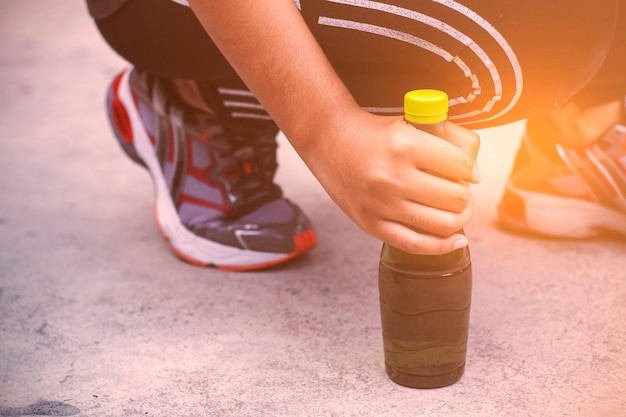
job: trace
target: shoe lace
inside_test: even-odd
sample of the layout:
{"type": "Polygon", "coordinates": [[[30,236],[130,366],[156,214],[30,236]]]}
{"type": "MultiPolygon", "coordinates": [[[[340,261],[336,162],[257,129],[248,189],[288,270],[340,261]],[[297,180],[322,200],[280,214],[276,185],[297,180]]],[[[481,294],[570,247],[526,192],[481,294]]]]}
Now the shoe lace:
{"type": "MultiPolygon", "coordinates": [[[[225,126],[208,114],[194,110],[170,97],[169,106],[182,109],[179,124],[184,125],[183,120],[189,119],[191,125],[199,128],[203,141],[207,141],[217,164],[208,172],[209,179],[215,184],[223,184],[230,204],[230,217],[238,217],[251,211],[267,202],[283,197],[281,188],[272,181],[278,166],[276,158],[277,143],[275,139],[279,128],[272,123],[263,126],[243,125],[233,125],[225,126]]],[[[146,84],[137,90],[151,91],[160,79],[149,80],[145,74],[136,72],[137,81],[146,84]]],[[[165,83],[160,83],[161,88],[165,88],[165,96],[170,90],[165,83]]],[[[165,104],[166,98],[160,99],[165,104]]]]}
{"type": "Polygon", "coordinates": [[[231,205],[231,215],[240,216],[267,202],[282,197],[282,190],[273,181],[278,166],[276,158],[277,143],[275,139],[277,128],[246,127],[231,127],[218,131],[212,139],[219,162],[219,168],[212,171],[209,175],[225,184],[231,205]]]}

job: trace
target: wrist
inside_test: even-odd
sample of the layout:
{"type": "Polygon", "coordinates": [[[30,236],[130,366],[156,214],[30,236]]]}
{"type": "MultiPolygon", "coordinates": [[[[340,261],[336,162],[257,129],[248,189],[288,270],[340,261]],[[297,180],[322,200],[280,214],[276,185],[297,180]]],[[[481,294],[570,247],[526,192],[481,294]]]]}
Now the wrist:
{"type": "Polygon", "coordinates": [[[349,132],[355,130],[350,127],[371,115],[360,108],[352,98],[352,96],[337,98],[331,102],[327,102],[319,106],[313,106],[300,112],[294,112],[293,119],[284,125],[283,131],[294,148],[303,160],[310,166],[311,159],[315,159],[324,154],[329,154],[336,145],[353,135],[349,132]]]}

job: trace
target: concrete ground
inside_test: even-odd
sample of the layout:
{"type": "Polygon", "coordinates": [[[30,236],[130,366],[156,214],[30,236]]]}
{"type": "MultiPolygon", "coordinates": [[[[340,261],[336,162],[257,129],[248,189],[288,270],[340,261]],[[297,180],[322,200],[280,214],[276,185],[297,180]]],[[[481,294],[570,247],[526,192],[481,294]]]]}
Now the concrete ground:
{"type": "Polygon", "coordinates": [[[423,391],[396,386],[385,376],[378,305],[377,270],[380,243],[364,235],[329,200],[284,139],[281,143],[279,180],[289,197],[298,202],[315,222],[321,240],[318,248],[307,256],[280,267],[255,273],[234,273],[194,267],[177,260],[160,236],[152,219],[152,189],[148,174],[125,158],[109,130],[103,106],[105,89],[115,73],[126,64],[101,40],[81,1],[0,1],[0,416],[47,415],[114,416],[485,416],[557,416],[614,417],[626,415],[626,242],[615,237],[581,242],[547,240],[509,235],[495,225],[495,209],[524,125],[520,124],[484,131],[480,162],[484,183],[474,187],[478,213],[468,230],[474,263],[474,287],[467,369],[461,382],[447,388],[423,391]]]}

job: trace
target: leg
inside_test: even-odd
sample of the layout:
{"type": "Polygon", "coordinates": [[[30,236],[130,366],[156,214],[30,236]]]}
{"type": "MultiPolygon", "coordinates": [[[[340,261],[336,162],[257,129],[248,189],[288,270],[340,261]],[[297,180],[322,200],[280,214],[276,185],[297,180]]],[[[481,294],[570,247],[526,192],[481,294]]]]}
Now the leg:
{"type": "Polygon", "coordinates": [[[618,24],[607,58],[598,72],[585,87],[568,102],[547,113],[533,117],[528,120],[526,132],[499,209],[500,216],[504,224],[519,230],[561,237],[592,237],[604,230],[626,233],[626,1],[621,0],[618,24]]]}

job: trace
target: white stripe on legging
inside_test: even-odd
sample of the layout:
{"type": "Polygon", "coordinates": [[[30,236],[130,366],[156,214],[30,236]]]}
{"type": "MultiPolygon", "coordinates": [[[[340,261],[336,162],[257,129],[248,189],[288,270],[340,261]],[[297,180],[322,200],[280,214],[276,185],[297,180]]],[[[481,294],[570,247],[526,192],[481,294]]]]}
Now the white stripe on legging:
{"type": "Polygon", "coordinates": [[[224,107],[235,108],[233,107],[248,109],[260,110],[264,111],[265,109],[261,104],[255,103],[244,102],[227,100],[223,102],[224,107]]]}
{"type": "Polygon", "coordinates": [[[247,90],[236,89],[228,88],[218,88],[218,93],[222,95],[242,96],[243,97],[254,97],[253,93],[251,91],[247,90]]]}
{"type": "MultiPolygon", "coordinates": [[[[496,90],[494,96],[482,110],[456,116],[456,118],[467,117],[489,111],[494,104],[501,99],[502,85],[496,66],[482,48],[472,39],[446,23],[415,11],[392,5],[369,0],[325,0],[329,2],[380,11],[418,21],[437,29],[458,40],[469,47],[481,60],[490,73],[496,90]]],[[[521,68],[517,59],[509,44],[496,29],[483,18],[470,9],[451,0],[432,0],[460,13],[473,21],[487,32],[500,46],[508,58],[515,76],[515,93],[511,101],[500,113],[481,120],[486,121],[499,117],[509,111],[518,102],[523,86],[523,80],[521,68]]],[[[343,23],[349,28],[359,30],[359,25],[367,25],[362,28],[371,33],[383,36],[393,34],[392,38],[406,42],[411,40],[416,41],[415,45],[422,47],[428,45],[434,53],[430,42],[415,37],[411,35],[372,25],[356,22],[343,23]],[[374,31],[370,31],[375,28],[381,28],[374,31]]],[[[458,57],[454,57],[454,63],[462,69],[465,75],[471,78],[474,92],[464,99],[459,97],[458,103],[473,100],[472,95],[477,93],[477,79],[468,68],[458,57]]],[[[444,51],[436,54],[443,57],[452,55],[444,51]]],[[[320,24],[324,24],[330,18],[320,17],[320,24]]],[[[454,105],[452,99],[450,104],[454,105]]]]}

